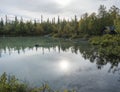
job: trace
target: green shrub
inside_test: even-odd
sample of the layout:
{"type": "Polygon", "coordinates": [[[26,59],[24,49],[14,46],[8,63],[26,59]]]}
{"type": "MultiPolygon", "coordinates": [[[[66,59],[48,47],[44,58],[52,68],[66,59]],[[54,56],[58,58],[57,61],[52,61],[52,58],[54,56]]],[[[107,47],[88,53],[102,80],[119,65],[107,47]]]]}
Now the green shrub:
{"type": "MultiPolygon", "coordinates": [[[[5,73],[3,73],[0,77],[0,92],[60,92],[62,91],[56,91],[50,88],[51,87],[47,84],[43,84],[41,87],[35,88],[31,88],[27,86],[29,85],[25,85],[27,84],[21,82],[14,76],[9,76],[5,73]]],[[[67,90],[67,89],[62,92],[76,92],[77,91],[71,90],[67,90]]]]}
{"type": "Polygon", "coordinates": [[[120,36],[118,35],[110,35],[108,34],[103,36],[99,37],[101,36],[91,38],[90,41],[91,44],[93,45],[97,45],[100,47],[98,49],[100,54],[103,55],[104,55],[108,57],[120,57],[120,36]]]}

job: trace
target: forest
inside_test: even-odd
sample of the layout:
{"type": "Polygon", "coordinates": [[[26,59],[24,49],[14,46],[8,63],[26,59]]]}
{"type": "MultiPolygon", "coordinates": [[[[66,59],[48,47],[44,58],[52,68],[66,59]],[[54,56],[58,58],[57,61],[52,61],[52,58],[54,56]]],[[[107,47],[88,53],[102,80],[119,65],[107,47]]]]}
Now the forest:
{"type": "Polygon", "coordinates": [[[100,5],[99,10],[98,8],[98,13],[93,12],[93,13],[90,14],[86,13],[79,17],[75,15],[73,19],[70,20],[62,19],[58,16],[58,18],[57,19],[53,18],[51,22],[49,18],[45,21],[44,22],[43,17],[42,15],[39,23],[37,20],[31,21],[32,20],[27,21],[23,21],[25,20],[21,17],[21,19],[18,19],[16,15],[15,18],[15,19],[11,21],[8,21],[8,19],[7,14],[5,19],[1,18],[0,23],[0,36],[49,36],[63,38],[87,38],[95,36],[99,36],[103,35],[103,29],[107,26],[114,26],[115,28],[116,33],[119,34],[120,32],[120,9],[115,6],[110,7],[110,9],[107,9],[104,5],[100,5]]]}

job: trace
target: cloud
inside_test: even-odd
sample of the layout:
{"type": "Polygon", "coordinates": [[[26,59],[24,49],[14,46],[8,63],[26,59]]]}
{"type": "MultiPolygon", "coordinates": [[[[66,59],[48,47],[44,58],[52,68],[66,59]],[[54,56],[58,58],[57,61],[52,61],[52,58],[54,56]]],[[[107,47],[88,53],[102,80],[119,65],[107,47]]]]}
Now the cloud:
{"type": "Polygon", "coordinates": [[[83,13],[88,12],[88,13],[97,12],[98,9],[101,4],[107,6],[107,8],[112,7],[110,6],[114,5],[120,8],[120,1],[118,0],[59,0],[61,1],[55,0],[0,0],[0,15],[15,15],[19,16],[35,18],[35,17],[39,18],[41,14],[47,17],[51,17],[55,16],[55,17],[59,15],[62,17],[68,17],[70,18],[75,15],[81,16],[83,13]]]}
{"type": "Polygon", "coordinates": [[[45,1],[39,0],[30,0],[32,1],[26,0],[21,0],[19,4],[20,5],[15,6],[19,9],[24,10],[32,12],[35,12],[42,13],[40,12],[44,13],[55,14],[60,12],[61,10],[62,12],[62,7],[58,4],[55,2],[52,1],[54,0],[43,0],[45,1]],[[21,6],[22,4],[22,8],[21,6]],[[24,4],[25,3],[27,4],[24,4]]]}

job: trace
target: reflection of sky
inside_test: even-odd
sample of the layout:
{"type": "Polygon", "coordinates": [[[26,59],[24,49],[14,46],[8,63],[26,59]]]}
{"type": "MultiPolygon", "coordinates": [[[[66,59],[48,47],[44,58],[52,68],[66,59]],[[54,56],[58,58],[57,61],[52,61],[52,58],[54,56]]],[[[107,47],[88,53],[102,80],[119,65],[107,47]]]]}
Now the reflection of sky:
{"type": "Polygon", "coordinates": [[[60,60],[58,65],[59,65],[60,70],[63,71],[69,71],[70,66],[70,62],[67,60],[60,60]]]}
{"type": "Polygon", "coordinates": [[[40,83],[44,81],[48,81],[53,87],[58,88],[73,88],[81,90],[81,92],[87,92],[89,91],[87,90],[93,89],[89,92],[93,92],[95,86],[96,89],[100,89],[100,91],[96,91],[96,92],[100,92],[103,89],[107,90],[104,92],[111,92],[113,91],[109,91],[114,88],[113,92],[118,92],[117,89],[120,89],[120,87],[116,86],[119,84],[116,80],[118,77],[118,75],[114,75],[110,74],[107,73],[109,69],[110,65],[109,64],[105,66],[102,70],[97,70],[96,65],[95,63],[90,63],[89,60],[85,60],[80,53],[76,54],[72,53],[71,52],[70,50],[66,51],[67,52],[61,51],[59,54],[58,47],[55,48],[57,49],[50,48],[52,49],[48,49],[38,48],[36,52],[36,48],[30,49],[25,49],[25,52],[20,51],[20,54],[16,54],[19,52],[12,50],[11,51],[11,55],[8,54],[8,50],[6,50],[6,53],[2,53],[3,56],[0,59],[0,74],[4,73],[2,72],[6,72],[9,74],[13,74],[17,76],[19,78],[23,80],[26,80],[30,82],[30,84],[39,85],[40,85],[40,83]],[[112,84],[109,83],[113,82],[112,83],[112,84]],[[44,54],[43,52],[44,50],[44,54]]]}
{"type": "MultiPolygon", "coordinates": [[[[43,52],[43,48],[39,48],[36,52],[36,50],[35,48],[31,50],[27,49],[25,49],[25,54],[24,52],[19,54],[18,55],[16,51],[11,51],[12,54],[10,55],[9,56],[6,49],[6,53],[2,54],[5,56],[1,58],[0,59],[0,72],[4,72],[5,71],[9,73],[14,73],[18,74],[22,73],[22,76],[26,77],[27,75],[30,79],[30,75],[32,79],[40,76],[40,77],[44,78],[42,79],[44,80],[51,75],[52,77],[52,78],[58,76],[63,75],[66,73],[76,70],[78,67],[77,63],[79,63],[79,61],[85,61],[81,56],[81,54],[78,55],[70,53],[70,51],[66,52],[61,51],[61,53],[58,52],[58,48],[56,46],[56,50],[52,49],[50,49],[50,53],[48,49],[44,49],[44,55],[43,52]],[[38,73],[42,74],[41,75],[37,74],[38,73]],[[35,76],[38,75],[39,75],[39,76],[35,76]]],[[[84,63],[81,62],[81,67],[84,66],[85,66],[84,63]]],[[[48,78],[48,79],[52,79],[50,78],[48,78]]]]}

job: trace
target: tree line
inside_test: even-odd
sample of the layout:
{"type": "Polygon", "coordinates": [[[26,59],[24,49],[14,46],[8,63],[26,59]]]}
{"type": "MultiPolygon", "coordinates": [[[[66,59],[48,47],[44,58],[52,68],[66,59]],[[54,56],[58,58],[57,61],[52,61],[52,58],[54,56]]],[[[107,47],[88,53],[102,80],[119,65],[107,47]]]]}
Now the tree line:
{"type": "Polygon", "coordinates": [[[34,22],[30,21],[24,21],[22,17],[20,20],[16,17],[18,16],[15,17],[14,21],[8,21],[7,15],[5,19],[1,18],[0,23],[0,35],[3,36],[43,36],[45,35],[57,37],[73,38],[86,37],[100,35],[102,35],[102,32],[101,32],[105,26],[115,26],[116,32],[119,33],[120,33],[120,9],[118,7],[114,6],[110,7],[110,8],[108,11],[104,5],[100,5],[99,10],[98,8],[98,13],[96,13],[94,12],[90,14],[86,13],[82,15],[80,19],[78,19],[76,15],[74,18],[75,19],[69,20],[71,21],[65,19],[61,20],[59,16],[58,17],[56,21],[54,17],[51,22],[48,18],[47,21],[44,21],[42,15],[41,18],[41,22],[37,22],[35,19],[34,22]]]}

